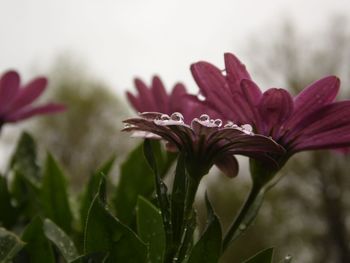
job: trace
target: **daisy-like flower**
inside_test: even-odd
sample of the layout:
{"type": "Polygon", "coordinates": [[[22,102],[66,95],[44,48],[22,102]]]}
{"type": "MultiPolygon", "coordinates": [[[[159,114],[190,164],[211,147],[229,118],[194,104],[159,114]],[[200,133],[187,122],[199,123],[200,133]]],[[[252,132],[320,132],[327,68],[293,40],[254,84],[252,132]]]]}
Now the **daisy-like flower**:
{"type": "Polygon", "coordinates": [[[20,121],[31,117],[35,115],[49,114],[65,110],[64,106],[60,104],[50,103],[38,106],[31,105],[42,93],[46,89],[47,82],[46,78],[41,78],[43,77],[36,78],[24,86],[21,86],[20,81],[20,77],[18,73],[14,71],[8,71],[1,76],[0,81],[0,129],[3,124],[20,121]]]}
{"type": "Polygon", "coordinates": [[[230,177],[236,176],[238,171],[238,166],[237,161],[233,155],[239,154],[259,159],[270,160],[266,153],[276,154],[280,154],[284,151],[282,147],[269,138],[264,136],[253,133],[250,125],[245,125],[239,126],[231,122],[227,122],[224,126],[220,119],[213,120],[207,115],[202,115],[198,118],[191,119],[190,125],[186,124],[181,113],[174,113],[170,116],[166,114],[150,112],[141,113],[139,117],[125,120],[126,126],[124,130],[138,133],[142,132],[146,132],[148,138],[163,139],[168,142],[168,147],[175,148],[185,156],[189,173],[201,176],[207,174],[210,168],[215,165],[226,175],[230,177]]]}
{"type": "Polygon", "coordinates": [[[200,101],[190,99],[191,95],[188,94],[184,85],[180,83],[175,84],[171,92],[172,93],[167,93],[163,83],[159,77],[154,76],[151,85],[147,86],[143,81],[137,78],[134,81],[138,94],[134,95],[130,92],[126,93],[128,101],[137,112],[161,112],[170,115],[175,112],[180,112],[184,116],[186,120],[191,120],[195,117],[205,113],[209,114],[212,116],[216,115],[215,111],[208,108],[200,101]]]}
{"type": "Polygon", "coordinates": [[[206,101],[211,107],[216,109],[222,119],[231,119],[236,120],[238,124],[243,123],[248,123],[252,125],[255,132],[271,137],[286,149],[286,153],[281,157],[275,158],[282,166],[292,154],[300,151],[317,149],[329,149],[350,146],[350,101],[344,101],[334,102],[339,89],[340,83],[338,78],[334,76],[325,77],[311,84],[293,98],[290,93],[283,89],[271,88],[264,92],[252,81],[244,65],[233,54],[225,54],[225,71],[223,72],[212,64],[205,62],[198,62],[191,66],[192,73],[206,101]]]}

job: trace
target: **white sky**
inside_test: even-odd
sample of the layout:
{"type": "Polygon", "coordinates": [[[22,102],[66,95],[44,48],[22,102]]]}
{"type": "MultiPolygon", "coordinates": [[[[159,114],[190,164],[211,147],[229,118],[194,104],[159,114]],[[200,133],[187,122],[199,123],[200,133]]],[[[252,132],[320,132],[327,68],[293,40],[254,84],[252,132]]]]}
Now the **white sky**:
{"type": "Polygon", "coordinates": [[[350,0],[280,0],[246,1],[224,0],[209,1],[203,0],[179,0],[175,1],[157,0],[6,0],[0,0],[0,72],[10,68],[18,69],[26,79],[37,74],[44,74],[57,56],[63,52],[68,52],[81,60],[82,64],[87,65],[90,71],[119,92],[132,88],[132,78],[137,75],[148,81],[154,73],[158,73],[169,86],[179,80],[192,84],[189,69],[190,63],[200,60],[207,60],[222,66],[222,55],[226,50],[238,54],[249,67],[249,61],[246,61],[241,50],[254,32],[265,35],[267,40],[280,23],[287,17],[291,18],[303,29],[312,30],[323,25],[333,13],[350,14],[350,0]]]}

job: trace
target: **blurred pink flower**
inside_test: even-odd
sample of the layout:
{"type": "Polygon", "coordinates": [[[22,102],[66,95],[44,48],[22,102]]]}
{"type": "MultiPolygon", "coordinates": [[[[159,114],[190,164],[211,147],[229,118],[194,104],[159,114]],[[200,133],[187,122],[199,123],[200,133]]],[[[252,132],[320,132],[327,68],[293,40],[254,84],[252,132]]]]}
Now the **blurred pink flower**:
{"type": "Polygon", "coordinates": [[[238,171],[238,165],[237,161],[233,155],[239,154],[267,161],[274,161],[265,154],[282,154],[284,151],[282,147],[269,138],[261,135],[254,134],[251,130],[251,125],[246,125],[238,126],[229,121],[223,127],[220,119],[213,120],[207,115],[203,115],[198,118],[191,119],[190,126],[184,122],[183,116],[179,113],[174,113],[170,116],[166,114],[151,112],[140,113],[140,117],[128,119],[123,122],[126,124],[124,131],[130,131],[147,138],[163,139],[169,143],[170,147],[173,147],[183,154],[190,164],[195,166],[195,170],[200,170],[202,175],[206,174],[214,163],[224,174],[230,177],[236,176],[238,171]]]}
{"type": "Polygon", "coordinates": [[[47,79],[40,77],[35,79],[22,87],[20,85],[20,77],[18,73],[14,71],[8,71],[1,76],[0,81],[0,127],[6,123],[16,122],[34,116],[34,115],[49,114],[65,110],[64,105],[51,103],[38,106],[33,106],[32,104],[42,93],[45,89],[47,84],[47,79]]]}
{"type": "Polygon", "coordinates": [[[216,112],[203,105],[202,101],[190,99],[192,96],[188,94],[184,85],[180,83],[175,84],[170,94],[168,94],[162,82],[158,76],[154,76],[152,80],[152,84],[148,87],[143,81],[137,78],[135,80],[135,85],[138,92],[137,96],[127,91],[127,98],[129,102],[137,112],[161,112],[170,115],[175,112],[180,112],[184,116],[186,120],[192,120],[195,116],[199,116],[205,113],[214,116],[216,112]]]}
{"type": "Polygon", "coordinates": [[[340,83],[339,79],[334,76],[325,77],[311,84],[293,98],[287,90],[272,88],[263,93],[251,79],[244,65],[232,54],[226,53],[225,57],[225,73],[212,64],[205,62],[198,62],[191,66],[192,73],[208,105],[216,109],[221,118],[235,120],[238,124],[245,123],[251,124],[255,132],[271,137],[285,148],[287,152],[283,158],[284,162],[294,153],[305,150],[338,148],[350,146],[350,100],[334,102],[339,89],[340,83]]]}

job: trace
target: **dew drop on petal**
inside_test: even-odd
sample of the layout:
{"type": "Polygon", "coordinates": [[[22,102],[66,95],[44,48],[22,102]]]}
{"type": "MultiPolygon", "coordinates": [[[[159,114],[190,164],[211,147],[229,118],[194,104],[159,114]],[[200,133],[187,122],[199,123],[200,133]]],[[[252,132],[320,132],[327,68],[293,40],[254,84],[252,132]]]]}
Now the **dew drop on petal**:
{"type": "Polygon", "coordinates": [[[242,129],[246,131],[251,133],[253,130],[252,126],[248,124],[245,124],[241,126],[242,129]]]}
{"type": "Polygon", "coordinates": [[[198,93],[197,97],[199,101],[205,101],[205,97],[202,93],[198,93]]]}
{"type": "Polygon", "coordinates": [[[162,114],[160,117],[161,120],[170,120],[170,119],[169,115],[165,114],[162,114]]]}
{"type": "Polygon", "coordinates": [[[231,121],[227,121],[227,123],[223,126],[226,128],[236,128],[239,126],[235,124],[231,121]]]}
{"type": "Polygon", "coordinates": [[[214,123],[217,127],[221,127],[222,125],[222,120],[220,119],[216,119],[214,122],[214,123]]]}
{"type": "Polygon", "coordinates": [[[178,112],[174,112],[171,116],[170,119],[174,121],[177,121],[182,123],[184,122],[184,118],[182,114],[178,112]]]}
{"type": "Polygon", "coordinates": [[[209,115],[205,114],[202,114],[199,119],[200,121],[204,122],[208,122],[210,119],[209,115]]]}

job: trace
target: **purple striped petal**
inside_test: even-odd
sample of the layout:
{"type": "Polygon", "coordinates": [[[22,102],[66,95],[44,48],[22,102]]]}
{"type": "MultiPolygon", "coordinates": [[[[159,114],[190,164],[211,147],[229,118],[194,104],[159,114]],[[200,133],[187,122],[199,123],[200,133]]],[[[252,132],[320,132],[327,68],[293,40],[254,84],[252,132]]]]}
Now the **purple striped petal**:
{"type": "Polygon", "coordinates": [[[142,112],[146,109],[143,109],[142,104],[139,98],[138,98],[131,93],[131,92],[128,91],[126,92],[127,98],[129,102],[136,111],[141,112],[142,112]]]}
{"type": "Polygon", "coordinates": [[[41,77],[35,79],[28,84],[26,86],[19,90],[18,94],[13,102],[11,106],[11,110],[15,111],[18,110],[23,107],[30,104],[34,101],[42,94],[45,89],[47,85],[47,79],[43,77],[41,77]]]}
{"type": "Polygon", "coordinates": [[[9,71],[2,75],[2,76],[0,80],[0,114],[2,114],[7,111],[9,107],[12,103],[16,96],[19,90],[20,80],[19,74],[17,72],[13,71],[9,71]]]}
{"type": "Polygon", "coordinates": [[[5,122],[10,122],[18,122],[17,121],[32,117],[32,116],[37,115],[48,114],[60,112],[67,110],[65,106],[61,104],[50,103],[45,105],[34,107],[28,107],[12,113],[6,116],[5,122]]]}
{"type": "Polygon", "coordinates": [[[152,82],[152,87],[153,99],[154,97],[157,101],[158,108],[157,111],[162,112],[169,114],[171,114],[169,107],[169,98],[167,94],[164,86],[162,82],[159,77],[155,76],[154,75],[152,82]]]}
{"type": "Polygon", "coordinates": [[[313,83],[306,88],[295,98],[294,103],[294,112],[292,116],[286,125],[287,128],[291,128],[296,125],[306,116],[323,106],[329,103],[333,102],[339,90],[340,85],[340,81],[337,77],[333,76],[328,76],[317,81],[313,83]]]}
{"type": "Polygon", "coordinates": [[[266,127],[264,127],[265,131],[265,134],[271,134],[272,132],[272,137],[275,138],[279,136],[278,129],[284,121],[288,119],[291,114],[293,110],[293,102],[292,98],[289,93],[285,90],[281,89],[271,88],[262,95],[261,101],[259,105],[259,109],[261,116],[265,123],[266,127]]]}
{"type": "Polygon", "coordinates": [[[230,53],[225,53],[224,56],[226,72],[226,79],[228,80],[230,87],[231,91],[239,91],[240,87],[240,83],[242,79],[251,79],[251,78],[244,64],[242,64],[240,60],[237,57],[230,53]]]}
{"type": "Polygon", "coordinates": [[[157,108],[156,103],[149,88],[147,87],[143,81],[137,78],[134,81],[136,88],[137,89],[139,94],[139,98],[142,104],[142,111],[159,111],[157,108]]]}

